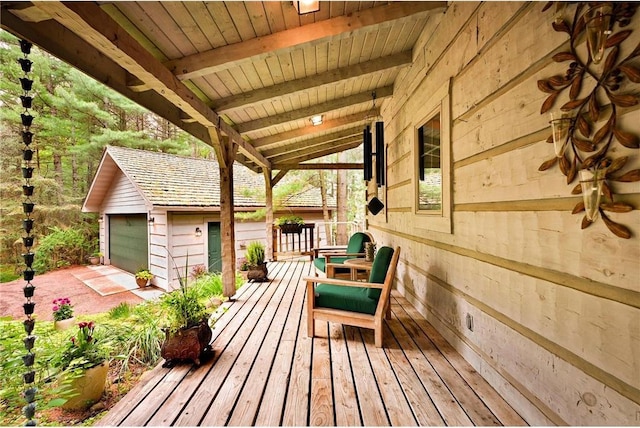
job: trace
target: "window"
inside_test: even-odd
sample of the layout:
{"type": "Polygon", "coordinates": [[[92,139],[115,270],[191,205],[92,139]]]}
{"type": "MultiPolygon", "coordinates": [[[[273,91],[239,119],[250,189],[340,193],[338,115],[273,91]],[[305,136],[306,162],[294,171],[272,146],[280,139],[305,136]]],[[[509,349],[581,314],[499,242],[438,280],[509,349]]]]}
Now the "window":
{"type": "Polygon", "coordinates": [[[439,111],[434,116],[418,129],[418,149],[419,153],[418,178],[418,210],[436,211],[439,212],[442,210],[442,171],[440,147],[441,143],[440,134],[440,114],[439,111]]]}
{"type": "Polygon", "coordinates": [[[421,119],[416,122],[414,128],[415,132],[414,161],[415,159],[414,184],[415,193],[414,204],[415,228],[448,233],[452,232],[451,211],[451,199],[450,118],[450,84],[448,80],[426,100],[415,116],[421,119]]]}

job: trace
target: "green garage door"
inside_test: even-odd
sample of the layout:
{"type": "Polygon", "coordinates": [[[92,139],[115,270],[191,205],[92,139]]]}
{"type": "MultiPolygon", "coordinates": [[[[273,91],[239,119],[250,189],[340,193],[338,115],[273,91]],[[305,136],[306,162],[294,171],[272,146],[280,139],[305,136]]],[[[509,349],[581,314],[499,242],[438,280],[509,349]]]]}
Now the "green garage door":
{"type": "Polygon", "coordinates": [[[129,272],[134,273],[141,267],[148,268],[148,248],[147,219],[145,214],[134,214],[130,215],[109,215],[109,256],[112,265],[129,272]]]}

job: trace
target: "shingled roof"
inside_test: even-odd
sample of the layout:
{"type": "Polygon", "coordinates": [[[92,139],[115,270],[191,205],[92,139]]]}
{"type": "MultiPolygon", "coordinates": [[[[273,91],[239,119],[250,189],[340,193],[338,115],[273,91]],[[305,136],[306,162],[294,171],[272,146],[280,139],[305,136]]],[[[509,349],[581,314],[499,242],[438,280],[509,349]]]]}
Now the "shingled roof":
{"type": "MultiPolygon", "coordinates": [[[[114,146],[107,146],[91,189],[85,202],[88,211],[92,211],[89,200],[103,169],[107,170],[106,165],[111,159],[117,166],[134,184],[146,199],[154,206],[177,207],[216,207],[220,205],[220,182],[219,167],[217,161],[114,146]]],[[[255,173],[242,165],[234,164],[234,202],[236,207],[265,207],[265,185],[263,176],[255,173]]],[[[322,207],[320,189],[313,187],[306,191],[287,199],[285,203],[286,207],[308,207],[317,208],[322,207]]],[[[335,198],[330,198],[329,207],[335,207],[335,198]]]]}

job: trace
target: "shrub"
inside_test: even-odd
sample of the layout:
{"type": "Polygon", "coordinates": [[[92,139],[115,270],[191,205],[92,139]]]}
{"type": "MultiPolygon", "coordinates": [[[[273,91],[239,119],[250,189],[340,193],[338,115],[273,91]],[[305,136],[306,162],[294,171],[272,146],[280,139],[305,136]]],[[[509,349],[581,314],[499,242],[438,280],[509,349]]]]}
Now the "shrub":
{"type": "Polygon", "coordinates": [[[245,257],[247,262],[250,266],[256,266],[264,264],[265,254],[265,249],[263,244],[255,241],[248,244],[245,257]]]}
{"type": "Polygon", "coordinates": [[[82,264],[86,258],[87,254],[91,253],[92,241],[80,230],[72,227],[64,229],[55,226],[50,229],[51,233],[41,238],[37,243],[34,265],[34,269],[41,273],[64,266],[82,264]]]}

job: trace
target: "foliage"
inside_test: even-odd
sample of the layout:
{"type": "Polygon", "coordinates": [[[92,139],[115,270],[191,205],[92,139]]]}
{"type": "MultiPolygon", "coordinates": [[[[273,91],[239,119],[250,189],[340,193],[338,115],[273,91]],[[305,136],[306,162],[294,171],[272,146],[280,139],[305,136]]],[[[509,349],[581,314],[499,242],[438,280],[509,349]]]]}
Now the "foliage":
{"type": "Polygon", "coordinates": [[[109,310],[108,314],[110,319],[117,319],[126,318],[131,315],[133,309],[132,305],[127,302],[122,302],[109,310]]]}
{"type": "Polygon", "coordinates": [[[246,251],[245,258],[249,266],[258,266],[263,264],[265,259],[265,247],[261,242],[253,241],[248,244],[246,251]]]}
{"type": "Polygon", "coordinates": [[[77,336],[72,336],[63,351],[60,359],[56,365],[64,370],[73,370],[80,369],[85,370],[96,366],[102,363],[110,357],[110,350],[107,344],[101,338],[96,335],[96,326],[94,321],[84,322],[78,323],[78,331],[77,336]]]}
{"type": "Polygon", "coordinates": [[[0,283],[3,283],[12,281],[19,278],[20,276],[17,272],[16,274],[14,267],[10,265],[3,265],[1,266],[0,267],[0,283]]]}
{"type": "Polygon", "coordinates": [[[299,216],[295,215],[289,215],[287,216],[283,216],[278,218],[274,221],[275,225],[280,226],[284,225],[285,224],[289,224],[304,225],[305,223],[303,218],[299,216]]]}
{"type": "Polygon", "coordinates": [[[192,268],[191,275],[194,279],[198,279],[207,274],[207,268],[202,264],[198,264],[200,265],[196,265],[192,268]]]}
{"type": "Polygon", "coordinates": [[[73,316],[73,306],[69,298],[66,297],[62,298],[57,298],[53,300],[52,304],[54,305],[52,308],[53,313],[53,317],[55,321],[60,321],[74,317],[73,316]]]}
{"type": "Polygon", "coordinates": [[[249,267],[249,263],[247,262],[246,258],[243,257],[237,261],[239,270],[242,271],[248,271],[249,267]]]}
{"type": "Polygon", "coordinates": [[[172,331],[176,331],[182,328],[188,328],[197,325],[204,319],[208,317],[206,306],[200,301],[200,297],[197,287],[181,286],[180,288],[169,293],[165,294],[161,297],[161,302],[168,320],[168,326],[172,331]]]}
{"type": "Polygon", "coordinates": [[[215,296],[223,296],[223,287],[222,274],[218,273],[216,274],[205,274],[199,277],[196,281],[192,286],[197,291],[199,300],[201,301],[209,299],[215,296]]]}
{"type": "Polygon", "coordinates": [[[184,269],[184,275],[181,274],[171,253],[167,249],[167,252],[174,265],[178,278],[180,286],[178,289],[163,295],[160,300],[164,313],[167,318],[170,331],[174,332],[180,329],[192,327],[197,325],[202,321],[208,318],[209,314],[205,305],[200,298],[200,294],[197,288],[190,285],[188,281],[188,270],[189,266],[187,253],[184,269]]]}
{"type": "Polygon", "coordinates": [[[153,275],[149,270],[145,268],[142,268],[137,270],[135,274],[135,278],[140,279],[150,280],[153,279],[153,275]]]}
{"type": "MultiPolygon", "coordinates": [[[[36,204],[34,234],[42,240],[54,226],[64,229],[72,225],[76,227],[89,223],[95,226],[93,237],[98,237],[95,214],[81,214],[81,206],[100,161],[104,147],[108,145],[142,148],[170,153],[206,157],[211,157],[211,149],[166,120],[158,117],[130,100],[34,46],[29,57],[33,62],[31,77],[33,81],[34,145],[37,145],[37,157],[32,182],[36,189],[34,200],[36,204]]],[[[0,216],[0,263],[13,263],[17,265],[21,262],[19,243],[21,235],[22,204],[22,178],[20,172],[22,153],[20,115],[23,111],[19,96],[24,94],[18,79],[24,75],[17,59],[23,57],[16,37],[0,29],[0,105],[0,139],[8,144],[0,144],[0,191],[3,195],[0,216]]]]}
{"type": "Polygon", "coordinates": [[[82,264],[86,257],[86,254],[91,252],[91,240],[84,231],[75,227],[61,228],[53,226],[50,234],[40,239],[35,251],[36,255],[35,260],[33,265],[35,270],[41,273],[53,269],[69,265],[82,264]]]}

